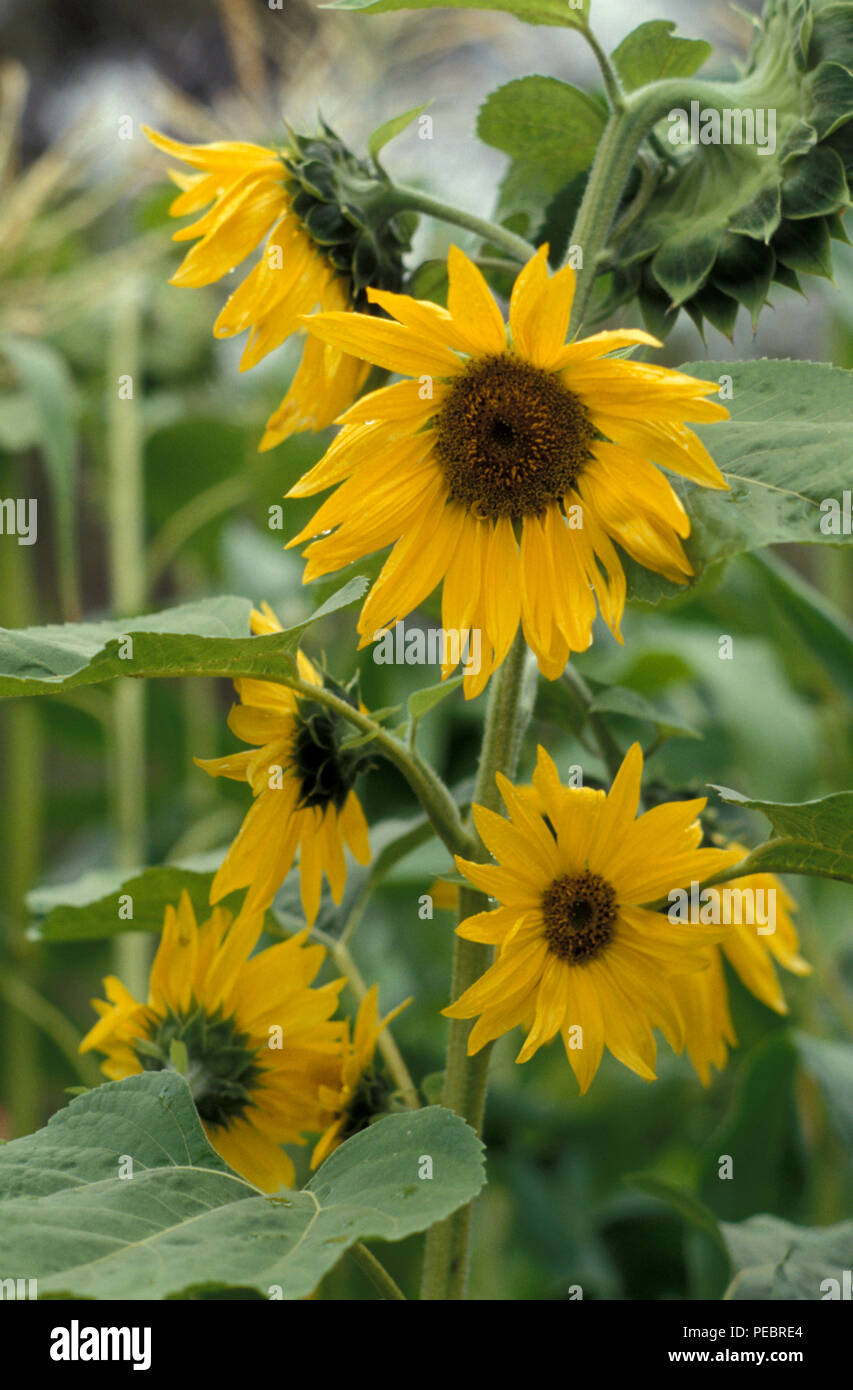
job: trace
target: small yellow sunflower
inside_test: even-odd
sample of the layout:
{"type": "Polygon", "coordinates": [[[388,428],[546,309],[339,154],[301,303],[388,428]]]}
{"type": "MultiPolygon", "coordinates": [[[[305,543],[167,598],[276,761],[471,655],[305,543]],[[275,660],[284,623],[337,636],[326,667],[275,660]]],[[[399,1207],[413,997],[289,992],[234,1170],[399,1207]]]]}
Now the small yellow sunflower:
{"type": "MultiPolygon", "coordinates": [[[[370,762],[364,751],[341,749],[339,722],[325,707],[272,682],[240,679],[234,682],[241,703],[233,706],[227,723],[239,739],[258,748],[213,759],[194,759],[210,776],[249,782],[255,800],[211,885],[212,904],[236,890],[248,886],[245,911],[263,911],[269,906],[299,851],[301,899],[308,924],[313,925],[319,908],[324,872],[336,903],[340,902],[346,881],[345,842],[359,863],[370,862],[367,823],[352,785],[370,762]]],[[[267,634],[283,630],[268,604],[250,615],[253,634],[267,634]]],[[[324,681],[307,657],[297,652],[300,678],[319,688],[324,681]]]]}
{"type": "Polygon", "coordinates": [[[331,1021],[344,980],[311,988],[326,953],[320,945],[306,945],[307,931],[252,955],[262,929],[262,915],[242,912],[236,920],[223,908],[214,909],[210,919],[198,926],[188,894],[183,893],[177,909],[167,907],[161,942],[152,966],[147,1004],[138,1003],[115,975],[104,979],[107,1001],[91,1001],[100,1018],[81,1043],[80,1051],[96,1050],[106,1055],[101,1068],[112,1081],[144,1071],[170,1069],[173,1043],[186,1047],[186,1077],[210,1142],[233,1169],[266,1192],[294,1184],[294,1168],[281,1143],[304,1144],[303,1133],[320,1131],[330,1120],[319,1094],[339,1074],[343,1024],[331,1021]]]}
{"type": "Polygon", "coordinates": [[[603,617],[618,640],[627,582],[614,540],[639,563],[681,584],[693,572],[680,542],[691,530],[684,507],[657,463],[706,487],[728,487],[707,451],[683,421],[717,421],[729,417],[723,405],[704,399],[719,387],[677,372],[606,355],[636,344],[661,345],[641,330],[610,331],[565,344],[576,278],[569,267],[548,276],[546,246],[541,247],[516,278],[509,309],[510,344],[501,313],[479,269],[455,246],[449,253],[449,307],[369,288],[368,299],[386,311],[391,320],[344,312],[317,313],[306,325],[324,343],[411,378],[370,393],[339,417],[343,428],[323,458],[288,493],[305,497],[341,483],[291,545],[316,537],[306,550],[305,583],[390,544],[394,547],[363,607],[358,625],[363,647],[414,609],[443,580],[442,623],[452,632],[482,631],[483,655],[479,670],[465,673],[465,696],[478,695],[509,649],[520,622],[544,674],[554,680],[564,669],[570,653],[590,646],[597,598],[603,617]]]}
{"type": "MultiPolygon", "coordinates": [[[[704,1085],[711,1084],[711,1064],[720,1070],[727,1064],[729,1046],[737,1046],[737,1037],[730,1017],[723,962],[725,958],[748,990],[767,1006],[782,1016],[789,1011],[774,966],[774,960],[787,971],[801,977],[811,973],[811,967],[799,953],[798,935],[792,918],[797,906],[778,877],[770,873],[749,875],[729,881],[724,888],[704,889],[705,909],[691,910],[691,920],[700,923],[704,916],[728,923],[727,933],[719,943],[707,947],[708,970],[678,977],[676,985],[688,1023],[685,1048],[704,1085]],[[739,905],[726,909],[726,892],[732,895],[728,900],[739,905]],[[765,921],[770,903],[774,905],[770,921],[765,921]],[[754,904],[763,905],[756,916],[754,904]]],[[[744,859],[748,851],[744,846],[731,841],[728,846],[744,859]]]]}
{"type": "Polygon", "coordinates": [[[367,992],[360,1006],[351,1041],[347,1022],[345,1029],[339,1074],[334,1085],[321,1088],[320,1099],[333,1118],[313,1150],[311,1168],[318,1167],[338,1145],[367,1126],[374,1116],[386,1110],[391,1087],[385,1075],[373,1065],[376,1043],[382,1031],[411,1001],[407,999],[380,1021],[378,1010],[378,985],[374,985],[367,992]]]}
{"type": "Polygon", "coordinates": [[[706,946],[726,929],[672,924],[663,913],[641,906],[662,899],[674,885],[704,880],[738,859],[737,851],[700,848],[702,799],[663,804],[637,817],[643,758],[636,742],[629,750],[609,792],[563,786],[551,757],[540,747],[533,781],[536,797],[497,776],[510,820],[477,805],[473,810],[477,830],[498,864],[488,865],[457,859],[459,869],[477,889],[499,900],[500,907],[469,917],[456,928],[462,938],[499,947],[497,961],[443,1013],[458,1020],[479,1016],[467,1041],[469,1054],[522,1023],[529,1031],[516,1061],[524,1062],[559,1032],[582,1092],[587,1090],[599,1066],[604,1047],[644,1079],[654,1079],[656,1026],[678,1052],[684,1045],[686,1018],[672,980],[682,972],[707,968],[706,946]]]}
{"type": "MultiPolygon", "coordinates": [[[[196,173],[170,171],[170,176],[182,191],[169,210],[175,218],[206,210],[198,220],[174,233],[174,241],[195,241],[169,283],[182,287],[202,287],[224,278],[267,239],[257,263],[229,298],[214,324],[215,337],[228,338],[249,330],[240,370],[248,370],[287,338],[303,331],[302,317],[319,306],[328,311],[344,310],[352,304],[349,282],[309,234],[293,207],[289,171],[281,153],[252,143],[224,141],[205,145],[186,145],[143,126],[147,138],[162,152],[189,165],[196,173]]],[[[284,398],[268,422],[260,449],[269,449],[297,431],[323,429],[356,397],[369,370],[361,360],[308,338],[299,367],[284,398]]]]}

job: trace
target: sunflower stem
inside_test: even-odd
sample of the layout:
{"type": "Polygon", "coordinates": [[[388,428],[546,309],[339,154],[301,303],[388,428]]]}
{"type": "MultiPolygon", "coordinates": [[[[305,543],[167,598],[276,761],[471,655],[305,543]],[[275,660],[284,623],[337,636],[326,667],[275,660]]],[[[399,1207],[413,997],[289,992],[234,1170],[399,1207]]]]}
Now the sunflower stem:
{"type": "MultiPolygon", "coordinates": [[[[500,802],[496,774],[514,775],[523,734],[532,707],[526,644],[520,629],[510,651],[492,682],[473,801],[494,811],[500,802]]],[[[466,1296],[473,1207],[469,1204],[430,1229],[427,1235],[421,1295],[424,1300],[459,1300],[466,1296]]],[[[449,1026],[443,1104],[457,1113],[479,1134],[483,1123],[492,1043],[485,1046],[473,1056],[467,1055],[470,1020],[451,1020],[449,1026]]],[[[454,1002],[488,969],[494,955],[491,947],[455,937],[450,1001],[454,1002]]],[[[460,890],[459,920],[489,908],[487,896],[468,888],[460,890]]],[[[470,857],[485,861],[489,855],[475,833],[470,857]]]]}
{"type": "Polygon", "coordinates": [[[350,1253],[356,1262],[384,1299],[405,1301],[405,1296],[389,1273],[371,1251],[362,1242],[358,1242],[350,1248],[350,1253]]]}
{"type": "MultiPolygon", "coordinates": [[[[109,540],[109,586],[113,613],[122,618],[140,612],[147,600],[144,525],[144,475],[139,397],[142,377],[139,354],[141,326],[140,282],[131,279],[117,298],[108,348],[108,417],[106,498],[109,540]],[[131,394],[119,393],[119,385],[130,382],[131,394]]],[[[119,867],[138,868],[147,861],[146,766],[145,745],[146,690],[142,681],[119,682],[113,692],[111,731],[111,808],[116,828],[115,859],[119,867]]],[[[136,997],[144,998],[148,987],[149,943],[145,932],[119,936],[114,943],[114,970],[136,997]]]]}
{"type": "Polygon", "coordinates": [[[584,18],[578,24],[579,31],[585,39],[592,51],[598,63],[607,95],[613,111],[619,112],[623,111],[625,106],[624,95],[618,75],[608,56],[597,39],[584,18]]]}
{"type": "Polygon", "coordinates": [[[565,669],[562,679],[564,685],[572,694],[585,717],[596,743],[602,759],[612,780],[620,769],[623,759],[623,754],[616,739],[602,716],[592,711],[594,696],[592,691],[571,661],[565,669]]]}
{"type": "Polygon", "coordinates": [[[722,102],[739,105],[746,104],[746,84],[724,83],[690,80],[690,85],[681,77],[651,83],[625,96],[621,109],[614,110],[602,134],[570,239],[570,248],[581,247],[584,267],[579,270],[569,332],[574,335],[583,325],[611,227],[641,145],[653,131],[656,124],[676,107],[689,107],[692,99],[717,107],[722,102]]]}
{"type": "Polygon", "coordinates": [[[506,252],[513,262],[524,264],[535,254],[536,247],[525,239],[498,224],[448,204],[418,189],[396,183],[393,187],[393,198],[396,210],[414,210],[472,232],[489,244],[506,252]]]}

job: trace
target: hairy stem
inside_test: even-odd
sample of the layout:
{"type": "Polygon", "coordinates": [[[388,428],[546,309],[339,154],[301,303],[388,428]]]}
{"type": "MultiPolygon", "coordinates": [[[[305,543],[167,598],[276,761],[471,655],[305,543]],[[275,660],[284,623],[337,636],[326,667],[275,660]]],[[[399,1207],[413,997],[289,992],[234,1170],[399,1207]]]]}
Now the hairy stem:
{"type": "Polygon", "coordinates": [[[488,243],[505,251],[512,261],[523,264],[535,254],[536,246],[500,225],[445,203],[417,189],[404,185],[396,184],[393,188],[394,203],[399,210],[409,209],[421,212],[474,233],[488,243]]]}
{"type": "Polygon", "coordinates": [[[390,1274],[372,1252],[362,1242],[358,1242],[350,1248],[350,1253],[365,1274],[385,1300],[405,1300],[405,1296],[390,1274]]]}
{"type": "MultiPolygon", "coordinates": [[[[526,645],[520,630],[510,652],[492,681],[479,767],[474,792],[474,802],[495,810],[500,799],[495,774],[500,771],[511,777],[515,771],[525,719],[523,694],[525,683],[526,645]]],[[[472,1211],[471,1203],[431,1229],[427,1234],[421,1297],[428,1300],[463,1299],[467,1289],[472,1211]]],[[[470,1057],[467,1050],[471,1021],[450,1019],[443,1104],[463,1117],[479,1135],[483,1125],[491,1044],[470,1057]]],[[[451,998],[453,1002],[487,970],[494,954],[491,947],[457,937],[454,946],[451,998]]],[[[459,921],[489,907],[489,899],[482,894],[467,888],[460,891],[459,921]]],[[[475,835],[471,857],[484,861],[488,857],[479,837],[475,835]]]]}

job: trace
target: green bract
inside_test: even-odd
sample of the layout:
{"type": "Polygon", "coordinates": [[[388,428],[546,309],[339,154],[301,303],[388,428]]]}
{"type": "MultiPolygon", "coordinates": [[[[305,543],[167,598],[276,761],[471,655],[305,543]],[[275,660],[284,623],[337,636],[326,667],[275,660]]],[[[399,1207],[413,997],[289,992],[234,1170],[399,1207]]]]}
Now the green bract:
{"type": "Polygon", "coordinates": [[[613,272],[611,292],[600,312],[609,313],[636,296],[649,329],[665,335],[683,307],[701,330],[705,320],[730,335],[740,305],[746,306],[754,324],[774,282],[799,290],[799,274],[832,276],[831,238],[847,240],[839,215],[850,203],[849,177],[853,174],[853,8],[852,0],[768,0],[743,72],[734,81],[676,80],[661,85],[662,102],[672,88],[672,109],[656,128],[656,154],[642,154],[652,191],[638,217],[628,212],[613,230],[602,267],[613,272]]]}
{"type": "Polygon", "coordinates": [[[393,291],[401,289],[404,275],[403,256],[409,249],[417,215],[397,212],[387,201],[387,179],[365,161],[358,160],[323,121],[321,135],[309,136],[290,131],[291,146],[282,155],[291,177],[288,187],[293,199],[292,206],[315,243],[322,247],[334,266],[351,280],[354,300],[358,308],[367,308],[365,293],[367,285],[393,291]]]}

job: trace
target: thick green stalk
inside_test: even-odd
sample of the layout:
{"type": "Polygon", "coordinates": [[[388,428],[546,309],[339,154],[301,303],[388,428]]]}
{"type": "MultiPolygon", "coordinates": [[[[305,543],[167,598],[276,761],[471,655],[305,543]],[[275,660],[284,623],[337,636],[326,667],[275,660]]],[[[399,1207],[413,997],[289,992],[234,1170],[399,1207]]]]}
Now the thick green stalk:
{"type": "MultiPolygon", "coordinates": [[[[492,680],[482,748],[473,801],[494,810],[500,804],[495,774],[500,771],[512,778],[517,762],[523,730],[525,703],[522,698],[527,650],[520,629],[511,651],[492,680]]],[[[472,1203],[429,1230],[426,1242],[421,1298],[428,1300],[464,1299],[468,1276],[472,1203]]],[[[471,1021],[451,1020],[449,1024],[443,1104],[463,1117],[479,1135],[483,1126],[491,1043],[470,1057],[467,1050],[471,1021]]],[[[455,1001],[487,970],[493,958],[492,947],[456,938],[454,948],[451,1000],[455,1001]]],[[[488,898],[468,888],[460,891],[459,920],[488,908],[488,898]]],[[[471,856],[480,860],[489,857],[477,836],[471,856]]]]}
{"type": "MultiPolygon", "coordinates": [[[[140,314],[139,286],[131,281],[116,302],[108,358],[107,504],[109,548],[109,586],[113,613],[119,617],[135,615],[144,609],[147,593],[144,524],[144,493],[141,424],[138,399],[141,383],[139,352],[140,314]]],[[[113,692],[112,725],[112,806],[116,838],[115,862],[125,868],[143,867],[147,858],[145,737],[146,693],[143,680],[118,681],[113,692]]],[[[114,959],[116,973],[138,998],[147,998],[149,943],[145,933],[117,935],[114,959]]]]}
{"type": "MultiPolygon", "coordinates": [[[[3,797],[6,809],[4,841],[0,858],[3,870],[0,903],[7,926],[4,933],[2,970],[27,993],[38,990],[38,976],[32,950],[24,935],[27,922],[26,895],[36,880],[40,863],[45,779],[44,736],[41,716],[31,700],[11,701],[4,711],[5,734],[2,740],[3,797]]],[[[38,1126],[39,1079],[38,1031],[31,1017],[22,1013],[7,996],[5,1002],[2,1056],[4,1104],[8,1110],[13,1134],[26,1134],[38,1126]]],[[[12,536],[0,541],[0,588],[3,624],[13,628],[26,626],[34,620],[32,548],[18,546],[12,536]]],[[[25,479],[22,470],[10,470],[8,476],[17,495],[24,495],[25,479]]]]}
{"type": "Polygon", "coordinates": [[[581,247],[584,266],[579,270],[569,332],[573,334],[583,325],[602,256],[613,221],[641,145],[659,121],[675,108],[689,109],[691,100],[698,100],[703,106],[748,105],[748,96],[759,80],[754,76],[741,83],[718,83],[678,78],[666,79],[638,89],[624,98],[624,105],[612,113],[600,140],[582,201],[570,238],[570,247],[581,247]]]}
{"type": "Polygon", "coordinates": [[[388,1300],[405,1301],[405,1296],[386,1269],[371,1251],[361,1241],[350,1247],[349,1253],[378,1291],[383,1299],[388,1300]]]}
{"type": "Polygon", "coordinates": [[[500,225],[445,203],[415,188],[395,183],[388,196],[398,210],[415,210],[474,233],[488,243],[506,252],[513,261],[523,264],[535,253],[536,247],[528,241],[500,225]]]}

